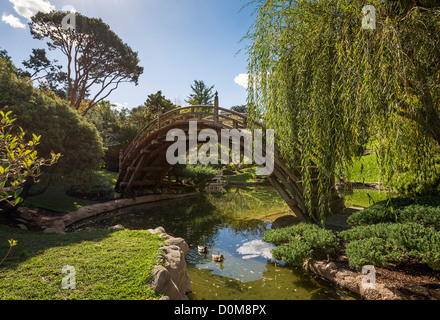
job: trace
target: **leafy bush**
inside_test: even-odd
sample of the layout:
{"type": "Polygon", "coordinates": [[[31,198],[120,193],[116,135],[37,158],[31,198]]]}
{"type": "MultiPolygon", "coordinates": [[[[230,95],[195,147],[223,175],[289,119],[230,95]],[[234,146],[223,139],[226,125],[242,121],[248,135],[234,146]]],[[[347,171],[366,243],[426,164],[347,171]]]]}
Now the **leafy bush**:
{"type": "Polygon", "coordinates": [[[286,244],[283,244],[277,247],[272,250],[273,257],[278,260],[282,260],[287,262],[293,265],[301,265],[309,258],[313,255],[313,250],[307,243],[303,241],[299,237],[294,240],[286,244]]]}
{"type": "Polygon", "coordinates": [[[399,220],[402,222],[416,222],[420,223],[425,226],[431,226],[440,231],[440,207],[431,207],[419,205],[413,205],[408,207],[404,208],[399,211],[399,220]]]}
{"type": "Polygon", "coordinates": [[[407,257],[407,250],[394,239],[390,238],[386,239],[373,237],[365,239],[353,241],[348,244],[346,248],[346,252],[349,257],[349,267],[359,270],[366,265],[372,265],[380,267],[388,267],[394,263],[403,262],[407,257]]]}
{"type": "Polygon", "coordinates": [[[348,218],[347,222],[352,226],[357,226],[390,222],[398,222],[403,223],[412,222],[416,222],[428,227],[431,226],[440,231],[440,198],[436,197],[422,197],[417,199],[407,198],[398,198],[380,202],[362,211],[357,212],[348,218]]]}
{"type": "Polygon", "coordinates": [[[339,240],[332,231],[321,228],[316,225],[308,223],[302,223],[289,227],[280,229],[270,230],[266,232],[263,240],[278,246],[272,252],[276,258],[280,258],[291,264],[302,264],[306,259],[314,257],[318,259],[325,258],[335,250],[339,244],[339,240]]]}
{"type": "Polygon", "coordinates": [[[347,242],[355,241],[370,238],[379,238],[386,239],[392,237],[397,238],[395,237],[400,237],[399,235],[402,230],[403,225],[399,224],[391,223],[385,223],[383,224],[377,224],[362,226],[339,232],[340,237],[347,242]]]}
{"type": "Polygon", "coordinates": [[[366,264],[374,264],[380,266],[385,266],[391,263],[400,263],[404,257],[408,256],[420,259],[424,262],[431,268],[435,270],[440,270],[440,232],[431,227],[427,227],[417,223],[409,222],[411,223],[384,223],[365,226],[361,226],[340,232],[339,236],[349,243],[346,248],[349,257],[350,265],[357,268],[366,264]]]}
{"type": "Polygon", "coordinates": [[[192,166],[180,165],[176,165],[173,169],[172,174],[176,179],[177,181],[181,181],[189,184],[197,188],[204,188],[208,182],[212,180],[216,176],[217,172],[216,170],[208,166],[200,165],[192,166]]]}
{"type": "Polygon", "coordinates": [[[27,79],[17,78],[14,74],[8,73],[6,69],[2,68],[2,63],[0,58],[0,111],[12,111],[17,118],[16,124],[26,132],[26,139],[31,140],[30,132],[42,137],[41,142],[36,148],[37,154],[48,159],[54,151],[62,155],[56,165],[45,171],[45,173],[70,182],[86,185],[90,183],[91,174],[101,166],[104,153],[102,141],[96,128],[79,115],[77,111],[72,109],[67,101],[61,99],[52,92],[44,89],[35,89],[27,79]]]}

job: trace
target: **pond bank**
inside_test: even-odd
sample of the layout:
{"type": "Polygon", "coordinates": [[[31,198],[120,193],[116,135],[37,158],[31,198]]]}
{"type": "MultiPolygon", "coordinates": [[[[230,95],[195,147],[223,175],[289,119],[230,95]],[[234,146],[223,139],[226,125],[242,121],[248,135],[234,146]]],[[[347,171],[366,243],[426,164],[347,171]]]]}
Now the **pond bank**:
{"type": "Polygon", "coordinates": [[[341,264],[330,261],[317,261],[310,259],[303,266],[306,270],[315,274],[339,287],[360,295],[363,299],[370,300],[440,300],[440,289],[436,288],[432,288],[427,284],[422,283],[430,276],[416,276],[409,282],[400,282],[398,278],[399,273],[380,268],[375,268],[377,273],[376,277],[378,278],[374,289],[369,289],[367,285],[365,288],[362,284],[367,275],[360,272],[355,272],[350,270],[341,264]]]}
{"type": "Polygon", "coordinates": [[[127,208],[142,204],[160,205],[165,201],[187,198],[191,198],[200,196],[199,192],[175,195],[170,194],[158,195],[151,195],[127,199],[119,199],[107,202],[84,207],[74,212],[68,213],[56,213],[34,208],[21,208],[14,218],[15,222],[15,226],[23,230],[40,230],[46,233],[64,233],[69,226],[82,220],[88,219],[123,208],[127,208]]]}
{"type": "Polygon", "coordinates": [[[167,244],[159,249],[163,252],[159,258],[163,263],[155,267],[148,285],[158,294],[165,295],[159,300],[188,300],[187,294],[191,292],[191,282],[186,271],[186,257],[189,251],[189,247],[183,238],[175,238],[167,234],[163,227],[157,227],[159,228],[147,230],[153,234],[158,234],[161,238],[166,239],[165,244],[167,244]]]}
{"type": "MultiPolygon", "coordinates": [[[[376,281],[374,289],[365,288],[362,284],[363,280],[368,278],[366,274],[351,270],[348,266],[348,259],[345,254],[341,254],[332,261],[317,261],[310,259],[304,263],[303,268],[308,272],[310,272],[328,281],[341,288],[352,292],[367,300],[440,300],[440,291],[438,281],[433,280],[436,276],[434,271],[416,265],[413,261],[409,261],[400,268],[394,268],[388,269],[375,267],[375,273],[376,281]]],[[[334,215],[326,220],[325,224],[327,228],[339,231],[351,228],[347,222],[347,218],[354,213],[364,209],[357,207],[350,207],[345,209],[343,213],[334,215]]]]}

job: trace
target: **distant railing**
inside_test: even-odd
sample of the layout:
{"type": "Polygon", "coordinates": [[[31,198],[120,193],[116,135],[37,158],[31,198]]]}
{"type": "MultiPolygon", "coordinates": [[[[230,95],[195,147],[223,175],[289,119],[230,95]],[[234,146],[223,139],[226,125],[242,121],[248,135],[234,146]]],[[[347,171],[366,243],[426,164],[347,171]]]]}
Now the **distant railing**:
{"type": "Polygon", "coordinates": [[[151,135],[163,128],[181,122],[188,122],[194,120],[214,123],[214,125],[220,124],[224,127],[234,129],[245,129],[252,125],[264,129],[265,126],[251,119],[245,114],[219,107],[218,102],[218,97],[216,96],[214,106],[210,105],[199,105],[183,107],[178,109],[175,109],[163,114],[159,113],[159,117],[150,122],[137,136],[121,156],[120,163],[124,163],[130,152],[135,151],[139,144],[151,135]]]}

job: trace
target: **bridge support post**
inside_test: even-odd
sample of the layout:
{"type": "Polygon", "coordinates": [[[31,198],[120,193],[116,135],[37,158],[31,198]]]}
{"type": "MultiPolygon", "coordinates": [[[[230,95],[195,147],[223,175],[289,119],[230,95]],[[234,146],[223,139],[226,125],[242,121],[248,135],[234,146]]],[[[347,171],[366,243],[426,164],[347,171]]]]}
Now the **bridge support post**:
{"type": "Polygon", "coordinates": [[[159,130],[161,126],[161,122],[162,110],[159,110],[158,113],[158,130],[159,130]]]}
{"type": "Polygon", "coordinates": [[[219,101],[218,92],[215,93],[214,111],[214,120],[215,124],[217,124],[219,119],[219,101]]]}
{"type": "Polygon", "coordinates": [[[124,155],[122,148],[119,153],[119,172],[121,172],[121,169],[123,165],[124,155]]]}

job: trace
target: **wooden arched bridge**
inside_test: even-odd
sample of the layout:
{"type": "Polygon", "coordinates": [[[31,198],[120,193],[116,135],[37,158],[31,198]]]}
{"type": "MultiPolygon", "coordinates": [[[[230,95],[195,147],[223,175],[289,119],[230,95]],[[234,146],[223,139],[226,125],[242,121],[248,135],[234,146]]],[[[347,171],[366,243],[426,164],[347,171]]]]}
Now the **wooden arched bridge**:
{"type": "MultiPolygon", "coordinates": [[[[264,126],[250,119],[244,114],[225,109],[219,107],[217,95],[214,106],[193,106],[176,109],[161,115],[155,120],[149,123],[140,133],[129,146],[125,152],[120,154],[120,174],[115,188],[128,194],[138,194],[147,188],[156,188],[160,186],[169,174],[172,167],[166,159],[167,150],[174,143],[166,140],[168,132],[173,129],[182,129],[189,138],[189,121],[197,121],[197,130],[212,129],[220,135],[221,129],[236,129],[240,130],[254,128],[265,129],[264,126]]],[[[286,202],[296,216],[302,221],[315,220],[310,217],[306,208],[301,177],[301,167],[289,167],[282,158],[275,142],[274,167],[274,172],[267,178],[286,202]]],[[[334,192],[331,208],[333,212],[340,212],[344,206],[344,201],[334,192]]],[[[316,169],[312,176],[312,181],[317,182],[317,174],[316,169]]]]}

